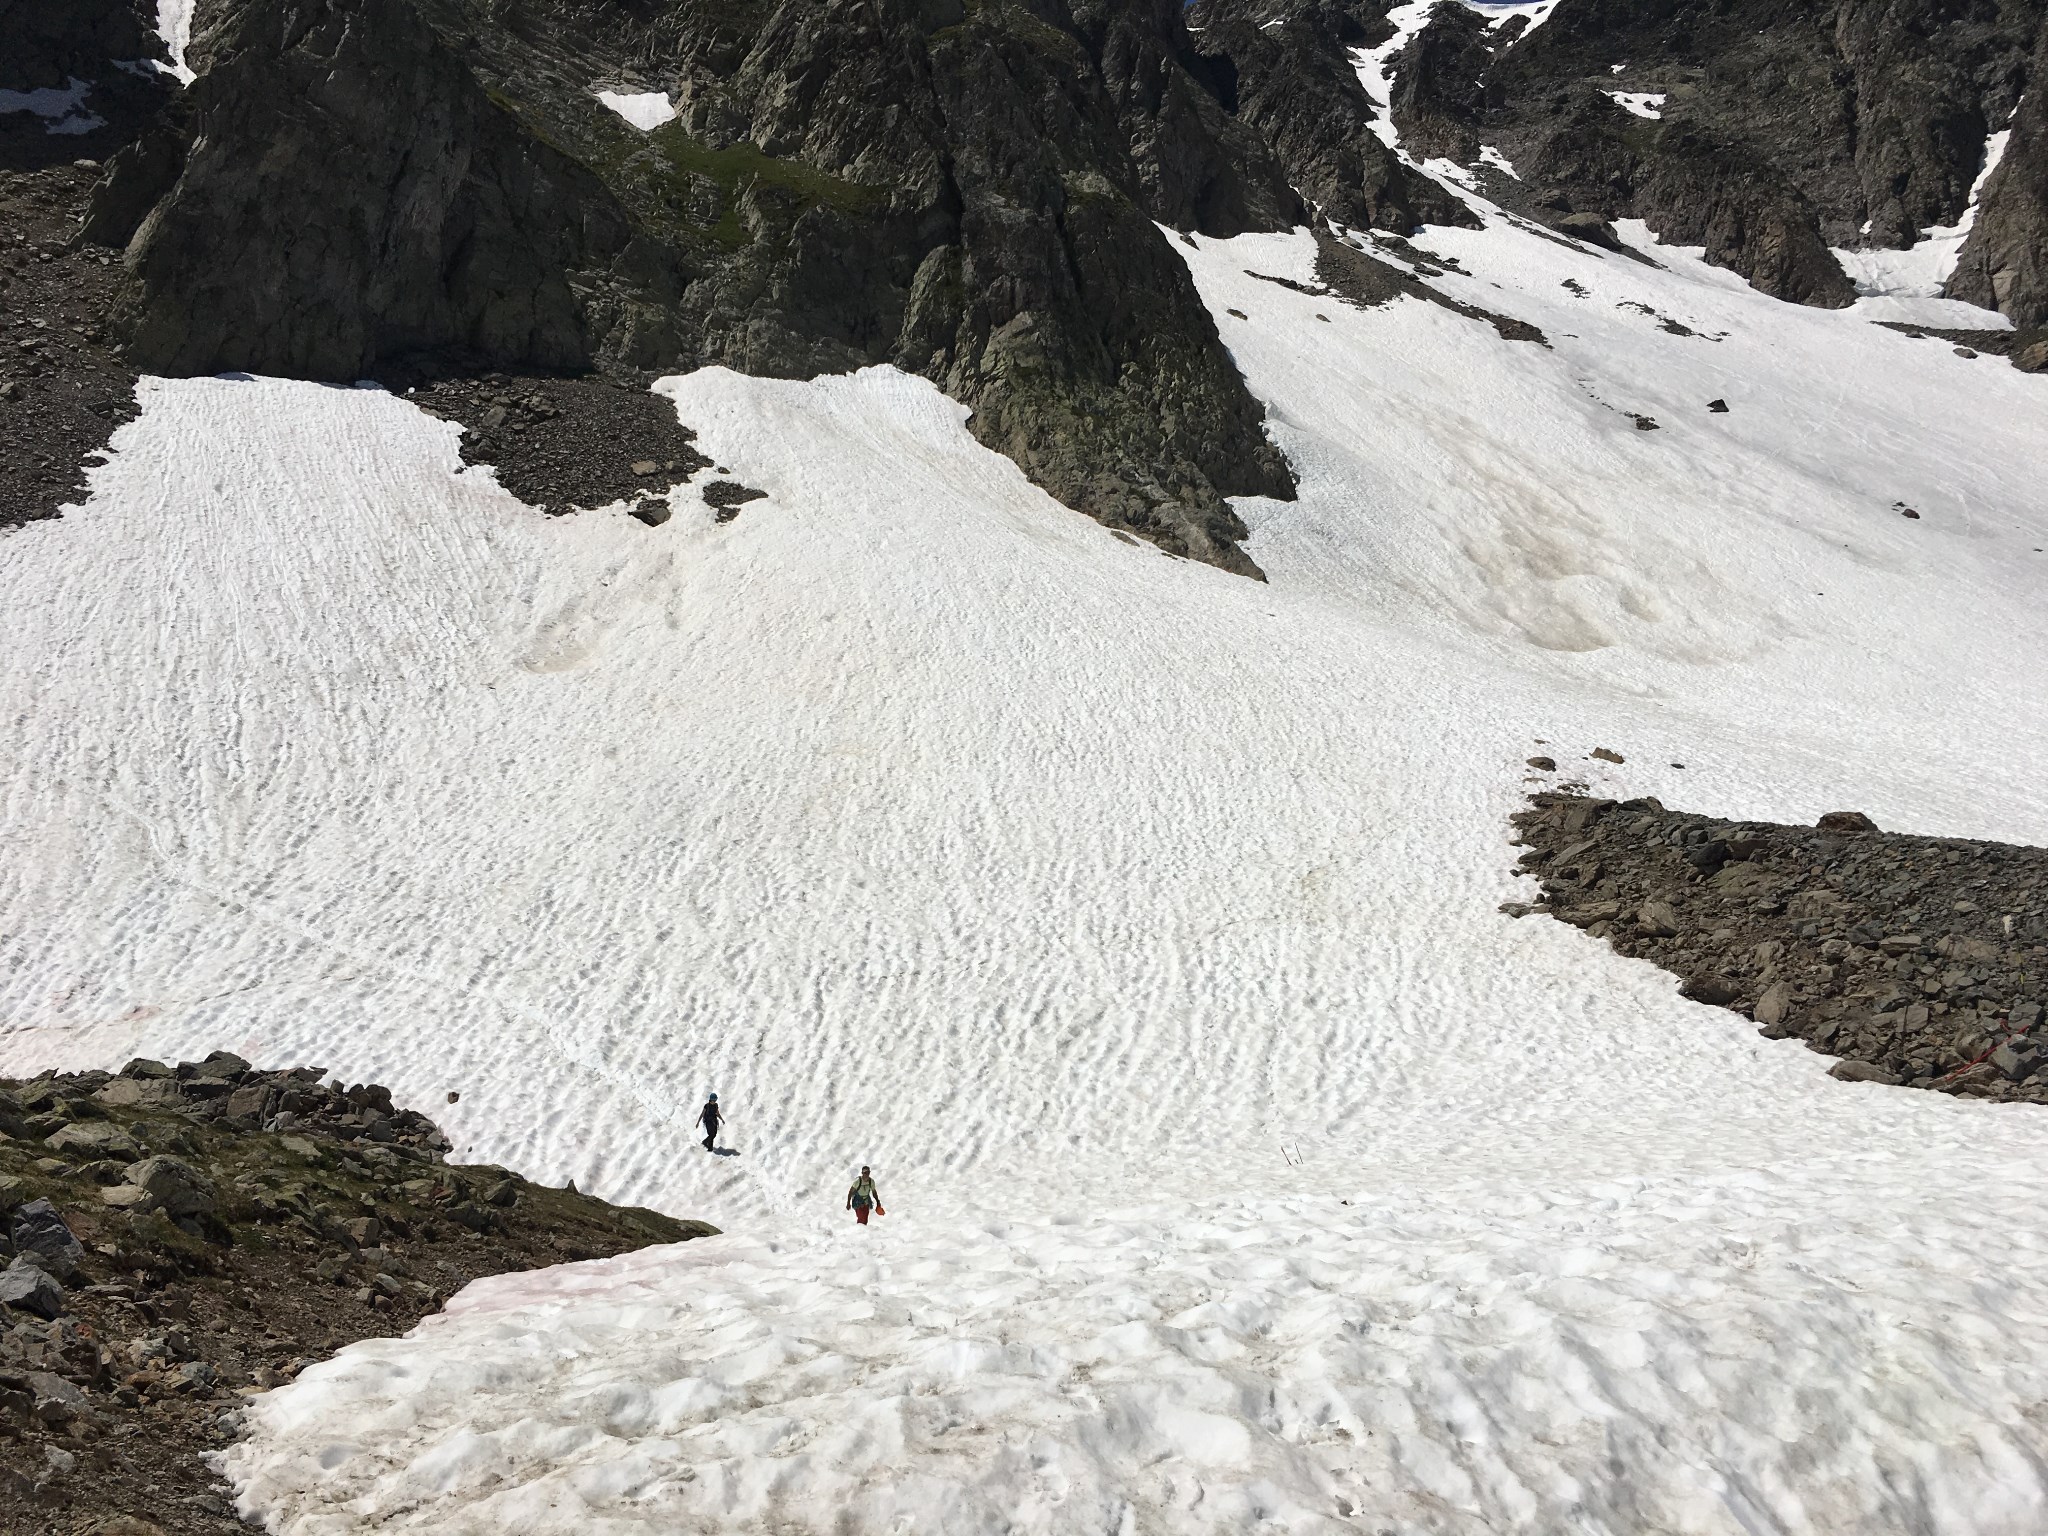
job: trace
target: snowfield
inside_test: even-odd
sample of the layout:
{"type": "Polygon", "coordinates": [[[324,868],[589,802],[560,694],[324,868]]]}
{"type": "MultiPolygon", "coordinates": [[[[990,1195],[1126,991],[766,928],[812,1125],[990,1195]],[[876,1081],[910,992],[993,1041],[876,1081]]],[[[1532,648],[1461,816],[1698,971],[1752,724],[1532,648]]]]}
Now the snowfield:
{"type": "Polygon", "coordinates": [[[1783,821],[1858,807],[1892,828],[2039,842],[2048,836],[2044,381],[1840,314],[1786,307],[1627,228],[1655,265],[1589,252],[1499,220],[1419,242],[1462,265],[1447,292],[1542,327],[1547,347],[1408,298],[1370,311],[1264,280],[1314,281],[1306,234],[1180,247],[1303,483],[1296,503],[1243,502],[1265,586],[1129,545],[1039,493],[928,384],[884,370],[794,384],[709,370],[663,384],[718,465],[770,494],[721,527],[685,488],[658,530],[613,508],[551,521],[460,464],[455,429],[380,391],[261,380],[152,381],[79,511],[2,537],[0,1071],[237,1051],[264,1065],[316,1061],[436,1112],[464,1155],[720,1223],[728,1237],[477,1285],[407,1339],[360,1344],[256,1402],[226,1464],[247,1509],[281,1532],[1111,1532],[2036,1533],[2048,1524],[2048,1122],[2034,1110],[1828,1080],[1826,1059],[1678,996],[1669,978],[1551,921],[1507,919],[1510,814],[1543,751],[1601,792],[1783,821]],[[890,1214],[863,1232],[839,1208],[858,1163],[873,1163],[890,1214]],[[698,1149],[689,1125],[707,1089],[729,1106],[726,1158],[698,1149]]]}

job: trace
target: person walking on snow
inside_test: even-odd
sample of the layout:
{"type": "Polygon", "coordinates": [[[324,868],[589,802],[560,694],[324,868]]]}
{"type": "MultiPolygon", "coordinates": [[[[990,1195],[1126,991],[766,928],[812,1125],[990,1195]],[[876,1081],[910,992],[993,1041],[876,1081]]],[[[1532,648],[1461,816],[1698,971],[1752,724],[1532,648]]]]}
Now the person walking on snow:
{"type": "Polygon", "coordinates": [[[717,1092],[712,1092],[700,1113],[699,1122],[704,1128],[706,1133],[703,1144],[706,1150],[714,1150],[721,1118],[717,1092]]]}
{"type": "Polygon", "coordinates": [[[851,1187],[847,1197],[847,1207],[853,1211],[859,1224],[868,1225],[870,1207],[877,1216],[886,1214],[880,1203],[879,1196],[868,1166],[862,1165],[859,1177],[851,1187]]]}

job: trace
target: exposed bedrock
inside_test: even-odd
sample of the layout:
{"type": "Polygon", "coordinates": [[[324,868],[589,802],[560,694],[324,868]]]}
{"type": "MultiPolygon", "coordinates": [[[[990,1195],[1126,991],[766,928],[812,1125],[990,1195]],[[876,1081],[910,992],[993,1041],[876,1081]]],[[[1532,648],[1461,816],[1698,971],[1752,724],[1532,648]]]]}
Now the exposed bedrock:
{"type": "Polygon", "coordinates": [[[1924,228],[1957,221],[1981,167],[1987,135],[2006,121],[2026,86],[2042,18],[2041,0],[1983,0],[1958,6],[1931,0],[1563,0],[1542,27],[1490,30],[1460,5],[1440,5],[1394,63],[1393,117],[1413,151],[1472,161],[1482,143],[1501,147],[1525,180],[1505,196],[1525,193],[1537,217],[1574,212],[1643,219],[1667,241],[1706,246],[1709,258],[1780,298],[1824,306],[1845,305],[1854,295],[1829,246],[1910,246],[1924,228]],[[1663,97],[1654,119],[1631,113],[1611,99],[1615,90],[1663,97]]]}
{"type": "Polygon", "coordinates": [[[1836,1077],[1935,1089],[1964,1095],[2048,1103],[2048,849],[1882,832],[1857,812],[1829,813],[1813,828],[1737,822],[1667,809],[1654,799],[1614,801],[1543,792],[1514,821],[1523,848],[1520,872],[1539,885],[1530,902],[1507,904],[1511,916],[1543,911],[1675,974],[1688,998],[1744,1013],[1771,1039],[1798,1037],[1837,1060],[1836,1077]]]}
{"type": "MultiPolygon", "coordinates": [[[[2048,26],[2043,26],[2028,76],[2034,86],[2020,103],[2002,159],[1983,188],[1976,222],[1960,253],[1956,272],[1948,286],[1949,295],[2004,313],[2020,328],[2048,326],[2048,26]]],[[[2034,367],[2048,366],[2046,350],[2034,367]]]]}
{"type": "Polygon", "coordinates": [[[1219,235],[1285,227],[1303,215],[1286,167],[1229,99],[1228,70],[1197,52],[1172,0],[809,0],[745,7],[703,0],[546,5],[528,0],[220,0],[202,12],[185,133],[155,198],[109,203],[95,218],[100,239],[128,245],[127,328],[140,366],[174,374],[236,369],[348,380],[431,355],[437,365],[513,371],[666,370],[719,362],[751,373],[794,377],[888,362],[925,375],[974,408],[972,430],[1065,502],[1178,553],[1255,575],[1229,495],[1292,496],[1292,476],[1158,221],[1219,235]],[[630,126],[593,99],[597,87],[667,92],[678,116],[650,133],[630,126]]]}
{"type": "Polygon", "coordinates": [[[1384,106],[1367,95],[1347,50],[1386,35],[1383,8],[1329,3],[1298,6],[1247,3],[1243,0],[1200,0],[1189,13],[1197,42],[1239,120],[1260,132],[1279,157],[1291,182],[1322,217],[1357,228],[1377,228],[1405,236],[1421,224],[1475,225],[1470,209],[1440,185],[1409,167],[1371,131],[1384,106]]]}

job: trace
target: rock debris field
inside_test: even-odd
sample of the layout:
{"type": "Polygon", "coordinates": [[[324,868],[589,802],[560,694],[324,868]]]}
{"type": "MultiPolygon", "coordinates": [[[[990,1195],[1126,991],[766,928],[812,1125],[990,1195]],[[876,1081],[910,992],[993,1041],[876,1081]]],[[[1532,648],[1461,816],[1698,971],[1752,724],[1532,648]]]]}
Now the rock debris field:
{"type": "Polygon", "coordinates": [[[1543,912],[1680,976],[1685,997],[1751,1016],[1770,1039],[1798,1038],[1838,1060],[1831,1073],[1838,1078],[1935,1089],[1970,1097],[2048,1103],[2048,1033],[2039,1029],[2048,995],[2048,850],[1979,841],[1883,833],[1861,812],[1830,813],[1815,828],[1732,821],[1667,809],[1653,797],[1620,801],[1545,792],[1513,820],[1525,850],[1518,872],[1539,881],[1538,900],[1503,905],[1511,916],[1543,912]]]}
{"type": "Polygon", "coordinates": [[[226,1486],[201,1458],[235,1436],[244,1395],[289,1381],[310,1362],[362,1337],[403,1332],[479,1275],[587,1259],[712,1233],[713,1228],[530,1183],[499,1168],[447,1164],[447,1140],[423,1114],[394,1105],[386,1087],[330,1081],[320,1067],[254,1072],[242,1058],[219,1052],[175,1067],[139,1059],[123,1069],[0,1081],[0,1406],[0,1526],[14,1536],[87,1530],[113,1536],[240,1531],[226,1486]]]}

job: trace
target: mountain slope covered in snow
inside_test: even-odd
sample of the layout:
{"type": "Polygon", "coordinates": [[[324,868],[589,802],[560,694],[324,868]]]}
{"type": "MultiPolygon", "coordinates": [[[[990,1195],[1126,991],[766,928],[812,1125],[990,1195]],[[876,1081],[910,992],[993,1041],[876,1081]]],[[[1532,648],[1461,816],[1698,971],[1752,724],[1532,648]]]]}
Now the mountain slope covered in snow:
{"type": "MultiPolygon", "coordinates": [[[[2010,318],[1921,294],[1840,308],[1787,304],[1604,204],[1580,240],[1512,192],[1512,154],[1419,158],[1410,115],[1325,135],[1162,5],[879,7],[936,50],[983,45],[1041,83],[1072,66],[1107,192],[1070,163],[1053,180],[1143,241],[1092,248],[1136,288],[1158,279],[1167,317],[1284,478],[1225,506],[1260,584],[1076,514],[953,376],[859,352],[749,375],[692,352],[656,384],[709,463],[765,497],[715,509],[680,482],[655,521],[619,502],[556,518],[522,504],[402,390],[271,376],[148,377],[79,507],[2,536],[0,800],[0,1071],[236,1052],[258,1063],[316,1061],[435,1109],[463,1156],[715,1222],[727,1237],[475,1287],[408,1338],[357,1346],[255,1403],[225,1463],[248,1509],[281,1531],[1042,1531],[2030,1533],[2048,1520],[2048,1126],[2033,1109],[1831,1081],[1826,1064],[1555,923],[1511,921],[1509,824],[1542,753],[1606,794],[1794,823],[1853,806],[1892,828],[2040,843],[2048,834],[2043,380],[1882,318],[1999,333],[2010,318]],[[1202,164],[1352,179],[1358,222],[1224,215],[1191,192],[1202,164]],[[873,1164],[890,1214],[854,1230],[841,1199],[859,1165],[873,1164]],[[731,1157],[704,1152],[690,1121],[716,1089],[731,1157]],[[1456,220],[1387,228],[1434,186],[1456,220]]],[[[774,73],[826,6],[673,31],[688,134],[745,105],[753,153],[839,175],[851,161],[795,128],[835,119],[819,73],[774,73]]],[[[1319,76],[1328,101],[1371,106],[1429,19],[1343,4],[1249,7],[1272,51],[1342,49],[1361,91],[1319,76]]],[[[829,208],[745,210],[708,291],[834,227],[829,208]]],[[[1097,311],[995,281],[970,295],[1006,345],[1097,311]]],[[[432,70],[479,71],[436,6],[378,0],[375,21],[433,30],[432,70]]],[[[488,90],[456,102],[506,160],[534,168],[488,90]]],[[[252,4],[198,8],[198,93],[217,47],[252,4]]],[[[581,7],[558,45],[513,39],[553,71],[583,70],[581,7]]],[[[1150,377],[1162,442],[1191,429],[1174,379],[1150,377]]],[[[646,61],[577,87],[647,95],[646,61]]]]}
{"type": "Polygon", "coordinates": [[[1590,1528],[2026,1530],[2044,1502],[2031,1418],[2043,1276],[2029,1190],[2044,1130],[2010,1110],[1829,1082],[1822,1059],[1676,997],[1660,974],[1497,915],[1522,756],[1619,746],[1627,766],[1586,765],[1598,787],[1799,820],[1848,802],[1918,829],[2039,840],[2040,515],[2026,487],[2043,446],[2025,375],[1838,314],[1786,309],[1677,251],[1592,255],[1499,223],[1430,240],[1457,293],[1540,327],[1546,346],[1411,298],[1364,310],[1319,293],[1307,235],[1196,242],[1188,266],[1303,480],[1299,502],[1242,505],[1268,587],[1125,545],[1061,509],[963,432],[957,406],[886,369],[802,385],[706,371],[664,385],[709,455],[770,495],[724,525],[699,512],[650,530],[615,510],[549,521],[457,466],[451,428],[378,391],[230,380],[153,384],[82,513],[11,536],[10,713],[36,747],[6,792],[33,856],[10,866],[9,1062],[189,1054],[198,1042],[385,1079],[421,1102],[462,1090],[448,1121],[468,1153],[708,1217],[740,1236],[695,1244],[683,1270],[627,1267],[483,1295],[412,1343],[357,1349],[265,1403],[233,1466],[287,1530],[665,1522],[972,1530],[1017,1515],[1032,1529],[1239,1528],[1251,1517],[1466,1531],[1589,1518],[1590,1528]],[[861,1256],[826,1231],[854,1162],[874,1163],[892,1211],[861,1256]],[[732,1106],[731,1160],[696,1149],[687,1122],[709,1087],[732,1106]],[[1955,1194],[1996,1184],[1996,1218],[1955,1194]]]}

